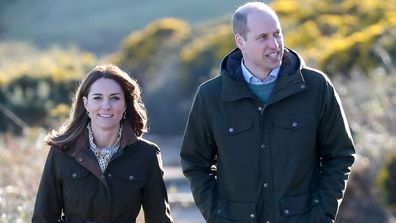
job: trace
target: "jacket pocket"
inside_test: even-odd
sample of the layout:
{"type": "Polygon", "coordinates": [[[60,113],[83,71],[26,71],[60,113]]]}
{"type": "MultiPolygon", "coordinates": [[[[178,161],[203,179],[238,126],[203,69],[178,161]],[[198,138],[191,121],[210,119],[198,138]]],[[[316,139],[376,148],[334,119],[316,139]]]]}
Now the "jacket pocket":
{"type": "Polygon", "coordinates": [[[319,222],[313,219],[323,218],[323,216],[318,216],[318,214],[313,207],[316,206],[321,209],[319,197],[314,193],[308,193],[306,194],[284,198],[280,200],[280,211],[282,216],[286,219],[288,223],[292,223],[319,222]]]}
{"type": "Polygon", "coordinates": [[[62,177],[66,180],[80,180],[78,179],[85,178],[89,173],[90,172],[86,169],[82,167],[75,167],[77,168],[73,168],[63,171],[62,172],[62,177]]]}
{"type": "Polygon", "coordinates": [[[247,119],[245,120],[238,120],[230,121],[226,122],[225,128],[223,130],[226,134],[231,136],[240,134],[250,129],[251,128],[253,123],[251,119],[247,119]]]}
{"type": "Polygon", "coordinates": [[[132,183],[135,182],[144,182],[146,178],[145,174],[143,171],[136,169],[128,170],[122,169],[109,174],[119,180],[123,180],[123,181],[132,183]]]}
{"type": "Polygon", "coordinates": [[[64,209],[67,213],[72,215],[77,214],[82,210],[86,210],[89,204],[87,197],[94,197],[95,195],[93,192],[92,188],[97,182],[93,180],[93,176],[89,174],[88,170],[81,166],[76,165],[66,169],[61,170],[60,174],[63,179],[62,187],[63,189],[63,195],[64,209]]]}
{"type": "Polygon", "coordinates": [[[146,188],[145,186],[147,177],[144,171],[140,169],[123,169],[119,168],[116,170],[108,173],[108,181],[110,186],[112,190],[113,202],[125,210],[139,210],[140,206],[143,201],[146,188]]]}
{"type": "Polygon", "coordinates": [[[235,222],[242,223],[249,222],[249,223],[253,222],[257,222],[256,204],[255,203],[247,202],[236,202],[224,200],[219,200],[217,203],[217,218],[219,223],[228,223],[235,222]]]}
{"type": "MultiPolygon", "coordinates": [[[[309,116],[305,114],[294,114],[296,115],[291,115],[275,117],[274,116],[272,129],[271,134],[271,144],[274,149],[274,155],[286,158],[281,162],[289,162],[289,157],[284,154],[292,154],[294,162],[299,163],[305,163],[307,159],[311,159],[316,156],[316,139],[317,129],[315,124],[315,120],[313,116],[309,116]]],[[[280,165],[284,165],[284,163],[280,163],[280,165]]]]}
{"type": "Polygon", "coordinates": [[[278,127],[288,129],[292,129],[290,130],[296,129],[296,130],[305,126],[309,125],[313,123],[314,119],[312,116],[284,116],[282,117],[278,117],[274,119],[274,125],[278,127]]]}

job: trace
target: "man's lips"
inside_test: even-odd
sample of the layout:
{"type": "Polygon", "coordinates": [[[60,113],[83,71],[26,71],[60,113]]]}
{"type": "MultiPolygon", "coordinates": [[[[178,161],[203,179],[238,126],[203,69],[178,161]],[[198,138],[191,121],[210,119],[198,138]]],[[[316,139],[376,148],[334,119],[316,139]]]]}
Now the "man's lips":
{"type": "Polygon", "coordinates": [[[274,60],[278,60],[279,58],[279,51],[275,52],[269,54],[266,54],[266,58],[267,57],[274,60]]]}

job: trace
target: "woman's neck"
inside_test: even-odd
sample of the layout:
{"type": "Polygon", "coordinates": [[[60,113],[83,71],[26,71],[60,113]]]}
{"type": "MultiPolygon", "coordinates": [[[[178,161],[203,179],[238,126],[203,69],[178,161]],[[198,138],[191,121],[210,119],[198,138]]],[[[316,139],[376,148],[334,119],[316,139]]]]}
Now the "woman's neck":
{"type": "Polygon", "coordinates": [[[108,129],[109,130],[105,129],[94,128],[96,127],[92,126],[92,131],[95,145],[99,148],[103,148],[105,147],[107,148],[113,146],[116,142],[119,136],[119,130],[120,126],[119,124],[118,128],[108,129]]]}

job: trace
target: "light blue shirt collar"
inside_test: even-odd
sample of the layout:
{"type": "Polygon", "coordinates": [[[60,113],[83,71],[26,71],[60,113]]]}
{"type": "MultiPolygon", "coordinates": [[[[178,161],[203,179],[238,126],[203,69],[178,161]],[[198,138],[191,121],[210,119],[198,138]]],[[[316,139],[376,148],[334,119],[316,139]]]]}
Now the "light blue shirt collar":
{"type": "Polygon", "coordinates": [[[263,81],[256,77],[246,68],[242,58],[241,62],[241,66],[243,75],[246,82],[250,84],[257,85],[263,85],[268,84],[274,82],[277,78],[279,74],[280,67],[278,67],[272,70],[270,73],[263,81]]]}

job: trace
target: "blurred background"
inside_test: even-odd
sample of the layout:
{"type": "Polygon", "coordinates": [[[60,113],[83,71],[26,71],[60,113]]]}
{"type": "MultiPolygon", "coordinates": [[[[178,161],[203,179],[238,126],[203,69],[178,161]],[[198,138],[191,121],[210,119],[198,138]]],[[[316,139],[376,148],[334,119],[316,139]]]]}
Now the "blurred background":
{"type": "MultiPolygon", "coordinates": [[[[179,156],[180,145],[184,127],[196,88],[199,84],[217,74],[221,58],[235,47],[231,31],[230,20],[235,9],[246,1],[230,0],[205,0],[195,1],[169,0],[165,1],[121,0],[72,0],[64,1],[42,0],[0,0],[0,223],[30,222],[35,196],[48,148],[43,142],[43,138],[50,129],[59,127],[66,117],[77,85],[82,76],[99,63],[114,63],[137,79],[143,90],[143,99],[148,110],[150,131],[145,137],[155,142],[161,147],[165,168],[165,179],[171,204],[173,216],[177,222],[204,222],[193,202],[188,183],[181,174],[179,156]]],[[[286,46],[297,50],[304,58],[308,65],[324,71],[329,75],[341,97],[356,145],[357,155],[337,223],[377,223],[396,222],[396,127],[396,0],[274,0],[265,2],[271,5],[279,15],[283,29],[286,46]]]]}

